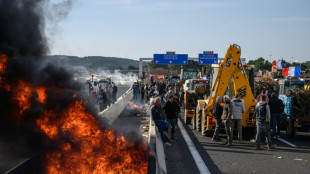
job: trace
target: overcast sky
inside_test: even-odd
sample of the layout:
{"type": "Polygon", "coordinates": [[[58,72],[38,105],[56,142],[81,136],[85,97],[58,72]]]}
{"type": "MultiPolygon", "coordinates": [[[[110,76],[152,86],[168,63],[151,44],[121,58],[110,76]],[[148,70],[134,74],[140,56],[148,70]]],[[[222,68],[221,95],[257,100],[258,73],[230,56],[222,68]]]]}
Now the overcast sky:
{"type": "MultiPolygon", "coordinates": [[[[109,56],[136,59],[143,57],[152,57],[154,53],[164,53],[168,51],[174,51],[178,54],[187,54],[191,57],[196,57],[204,51],[213,51],[219,54],[219,57],[224,57],[229,44],[235,43],[241,46],[242,51],[241,56],[248,59],[256,59],[260,57],[273,60],[283,58],[288,61],[297,60],[301,62],[310,61],[310,0],[76,0],[68,17],[59,23],[59,31],[53,35],[49,35],[51,42],[51,50],[50,54],[82,56],[109,56]]],[[[51,0],[58,2],[59,0],[51,0]]]]}

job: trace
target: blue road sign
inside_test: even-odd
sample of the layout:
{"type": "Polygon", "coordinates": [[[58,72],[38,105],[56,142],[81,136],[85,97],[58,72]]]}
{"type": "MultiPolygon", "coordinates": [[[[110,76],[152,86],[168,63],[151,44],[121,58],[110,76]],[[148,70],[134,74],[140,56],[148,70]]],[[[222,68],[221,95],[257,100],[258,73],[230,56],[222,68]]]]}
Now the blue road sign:
{"type": "Polygon", "coordinates": [[[218,54],[199,54],[199,63],[200,65],[213,64],[217,64],[218,62],[218,54]]]}
{"type": "Polygon", "coordinates": [[[154,64],[188,64],[188,55],[186,54],[154,54],[153,60],[154,64]]]}

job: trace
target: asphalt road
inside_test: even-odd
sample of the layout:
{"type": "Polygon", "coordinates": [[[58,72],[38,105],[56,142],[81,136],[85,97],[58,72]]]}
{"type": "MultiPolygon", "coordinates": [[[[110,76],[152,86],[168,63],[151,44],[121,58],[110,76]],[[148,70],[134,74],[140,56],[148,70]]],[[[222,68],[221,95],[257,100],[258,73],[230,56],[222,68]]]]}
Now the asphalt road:
{"type": "MultiPolygon", "coordinates": [[[[255,144],[251,143],[249,139],[245,139],[242,144],[238,143],[236,135],[231,147],[227,147],[223,144],[225,141],[225,135],[221,134],[222,141],[218,142],[213,142],[210,137],[202,136],[201,133],[191,129],[191,125],[185,125],[183,121],[181,121],[198,151],[201,157],[211,173],[277,173],[289,173],[308,174],[310,170],[310,132],[305,132],[299,133],[295,139],[289,139],[285,137],[285,132],[282,132],[281,139],[273,139],[273,143],[278,145],[276,149],[268,150],[255,150],[255,144]],[[294,145],[298,147],[292,147],[291,145],[294,145]],[[285,141],[290,144],[284,143],[285,141]]],[[[165,149],[167,168],[168,173],[199,173],[199,172],[192,156],[179,129],[176,129],[176,142],[172,142],[172,146],[166,146],[165,149]]]]}

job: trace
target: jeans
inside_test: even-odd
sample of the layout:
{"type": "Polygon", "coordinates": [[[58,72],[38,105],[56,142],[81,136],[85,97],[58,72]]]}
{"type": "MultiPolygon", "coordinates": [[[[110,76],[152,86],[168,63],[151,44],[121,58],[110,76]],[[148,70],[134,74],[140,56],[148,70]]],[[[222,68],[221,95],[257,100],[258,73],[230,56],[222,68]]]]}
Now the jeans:
{"type": "Polygon", "coordinates": [[[213,139],[218,140],[219,140],[219,133],[221,125],[222,120],[220,119],[222,118],[219,118],[215,119],[215,121],[216,125],[213,137],[213,139]]]}
{"type": "Polygon", "coordinates": [[[257,147],[260,146],[261,140],[261,138],[264,132],[268,140],[268,146],[271,146],[272,145],[270,131],[270,123],[268,122],[256,122],[257,131],[256,140],[256,145],[257,147]]]}
{"type": "Polygon", "coordinates": [[[224,126],[225,124],[225,129],[227,137],[227,143],[231,143],[232,142],[231,131],[230,132],[231,128],[231,119],[226,119],[228,120],[223,120],[224,126]]]}
{"type": "Polygon", "coordinates": [[[242,141],[242,120],[240,119],[232,119],[231,130],[231,136],[233,139],[233,134],[234,126],[237,122],[238,136],[238,140],[241,141],[242,141]]]}
{"type": "Polygon", "coordinates": [[[169,123],[167,121],[163,120],[155,120],[154,122],[156,125],[161,135],[161,138],[164,144],[166,142],[166,138],[165,137],[164,132],[169,125],[169,123]]]}
{"type": "Polygon", "coordinates": [[[167,120],[169,124],[167,128],[168,129],[167,133],[168,131],[169,133],[169,125],[171,125],[171,138],[173,139],[176,137],[174,136],[175,132],[176,118],[166,118],[166,120],[167,120]]]}
{"type": "Polygon", "coordinates": [[[281,125],[281,123],[282,113],[275,113],[271,114],[271,123],[273,134],[271,135],[275,136],[280,135],[281,125]]]}

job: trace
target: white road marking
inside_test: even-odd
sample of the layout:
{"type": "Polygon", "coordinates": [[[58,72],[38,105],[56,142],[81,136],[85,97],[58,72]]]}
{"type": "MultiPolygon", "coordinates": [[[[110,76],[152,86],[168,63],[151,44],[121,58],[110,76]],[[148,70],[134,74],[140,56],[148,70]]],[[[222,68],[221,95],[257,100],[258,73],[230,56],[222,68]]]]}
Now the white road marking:
{"type": "Polygon", "coordinates": [[[201,174],[210,174],[210,172],[206,165],[205,164],[196,148],[188,134],[183,125],[180,119],[178,121],[178,126],[187,145],[191,153],[198,168],[201,174]]]}
{"type": "Polygon", "coordinates": [[[281,138],[276,138],[279,140],[287,144],[292,147],[297,147],[297,146],[281,138]]]}

